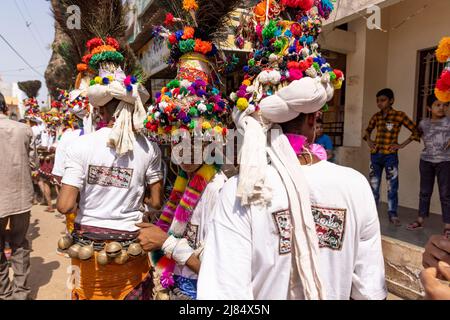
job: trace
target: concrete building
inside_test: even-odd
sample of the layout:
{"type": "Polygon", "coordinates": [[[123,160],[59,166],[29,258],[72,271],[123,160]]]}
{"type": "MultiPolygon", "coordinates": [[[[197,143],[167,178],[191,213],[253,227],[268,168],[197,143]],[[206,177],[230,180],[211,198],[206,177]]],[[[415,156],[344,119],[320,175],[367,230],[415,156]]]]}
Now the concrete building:
{"type": "MultiPolygon", "coordinates": [[[[337,0],[334,13],[326,23],[319,42],[324,50],[324,55],[333,66],[346,71],[346,83],[342,90],[337,91],[335,97],[330,103],[330,111],[325,116],[325,128],[332,137],[337,147],[337,160],[340,164],[352,167],[368,176],[369,168],[369,149],[362,139],[363,133],[372,115],[377,112],[375,96],[378,90],[387,87],[393,88],[396,94],[395,108],[406,112],[413,120],[418,121],[426,116],[424,102],[427,96],[433,92],[433,86],[443,66],[434,59],[434,51],[441,37],[450,34],[450,0],[337,0]]],[[[150,0],[128,0],[129,11],[127,36],[130,44],[138,56],[144,69],[151,77],[150,88],[153,92],[157,91],[175,76],[175,70],[168,68],[164,61],[168,53],[166,45],[161,41],[152,37],[152,25],[162,24],[167,9],[161,7],[158,1],[150,0]]],[[[413,143],[400,152],[400,185],[399,198],[401,206],[414,209],[418,208],[419,181],[419,160],[422,144],[413,143]]],[[[243,57],[252,49],[247,45],[244,50],[239,50],[234,47],[234,39],[230,32],[229,39],[221,45],[225,49],[243,57]]],[[[236,73],[226,79],[226,87],[231,88],[240,82],[240,74],[236,73]]],[[[441,213],[440,202],[435,191],[431,209],[432,213],[441,213]]],[[[404,129],[399,140],[403,141],[409,136],[409,131],[404,129]]],[[[237,25],[241,11],[237,11],[232,23],[237,25]]],[[[386,183],[383,182],[382,199],[386,200],[386,183]]]]}
{"type": "MultiPolygon", "coordinates": [[[[396,95],[395,108],[407,113],[410,118],[417,122],[426,117],[425,102],[428,95],[433,94],[435,83],[443,66],[436,61],[434,52],[441,38],[450,35],[450,0],[389,0],[385,1],[375,0],[338,0],[334,14],[325,25],[320,41],[324,48],[345,56],[346,72],[345,99],[343,112],[343,145],[337,149],[339,163],[354,168],[368,176],[369,168],[369,149],[362,137],[372,115],[378,111],[375,96],[378,90],[387,87],[392,88],[396,95]]],[[[418,209],[419,193],[419,165],[420,155],[423,145],[415,142],[400,152],[400,181],[399,200],[401,206],[414,209],[418,209]]],[[[437,187],[432,202],[431,212],[440,214],[441,210],[437,187]]],[[[407,129],[403,129],[399,142],[406,140],[410,133],[407,129]]],[[[382,195],[386,201],[386,185],[384,181],[382,195]]]]}

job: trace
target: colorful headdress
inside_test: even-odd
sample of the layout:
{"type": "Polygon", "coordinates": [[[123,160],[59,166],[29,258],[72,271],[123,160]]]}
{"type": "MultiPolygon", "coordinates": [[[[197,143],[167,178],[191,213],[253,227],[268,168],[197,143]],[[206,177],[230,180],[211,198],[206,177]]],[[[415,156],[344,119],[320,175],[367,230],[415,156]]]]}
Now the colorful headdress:
{"type": "Polygon", "coordinates": [[[170,51],[169,64],[178,67],[177,77],[155,95],[155,104],[149,108],[149,113],[145,125],[153,139],[165,142],[171,141],[172,135],[177,129],[206,140],[210,139],[214,135],[225,135],[230,121],[231,110],[228,102],[221,93],[218,87],[218,76],[216,70],[220,60],[219,53],[214,42],[220,38],[222,28],[231,13],[240,1],[205,1],[186,0],[173,3],[174,12],[184,13],[184,17],[174,17],[171,13],[167,14],[165,26],[155,27],[154,32],[155,36],[166,38],[170,51]],[[174,28],[173,32],[167,28],[174,28]]]}
{"type": "Polygon", "coordinates": [[[436,51],[436,55],[437,59],[440,63],[446,63],[445,67],[441,75],[439,80],[437,81],[435,90],[435,94],[438,99],[443,102],[450,102],[450,37],[444,37],[441,41],[436,51]]]}
{"type": "Polygon", "coordinates": [[[19,89],[26,94],[28,98],[23,101],[25,109],[24,118],[32,121],[41,122],[40,115],[40,108],[38,102],[36,98],[41,87],[41,82],[37,80],[32,81],[18,82],[19,89]]]}
{"type": "Polygon", "coordinates": [[[133,144],[135,140],[134,131],[139,132],[144,128],[143,124],[146,117],[146,112],[143,105],[149,98],[148,92],[139,82],[138,76],[126,76],[119,64],[124,60],[122,54],[118,51],[120,48],[117,40],[110,38],[103,40],[98,37],[89,41],[87,45],[90,54],[85,57],[85,62],[92,68],[98,70],[98,75],[94,79],[90,81],[90,86],[87,90],[87,95],[90,104],[95,107],[99,107],[104,106],[115,98],[120,101],[116,110],[115,117],[116,121],[109,139],[108,145],[114,149],[118,155],[123,155],[133,150],[133,144]]]}
{"type": "Polygon", "coordinates": [[[249,35],[255,42],[255,49],[244,68],[245,78],[238,92],[231,95],[235,106],[240,112],[250,108],[246,113],[251,113],[265,107],[261,114],[268,120],[275,123],[281,123],[294,119],[300,112],[307,113],[319,110],[333,97],[334,89],[341,88],[344,77],[343,72],[332,68],[319,51],[317,40],[322,28],[322,18],[327,18],[333,9],[331,1],[270,0],[260,2],[253,10],[253,14],[245,24],[253,27],[254,33],[249,35]],[[289,92],[296,92],[296,98],[289,102],[289,92]]]}

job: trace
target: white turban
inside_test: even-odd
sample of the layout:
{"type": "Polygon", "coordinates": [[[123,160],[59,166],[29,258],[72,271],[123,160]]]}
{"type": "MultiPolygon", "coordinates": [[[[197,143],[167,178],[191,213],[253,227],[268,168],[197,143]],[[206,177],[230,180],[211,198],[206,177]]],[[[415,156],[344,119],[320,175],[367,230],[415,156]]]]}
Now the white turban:
{"type": "Polygon", "coordinates": [[[306,77],[299,80],[296,80],[292,82],[287,86],[278,91],[275,95],[270,96],[262,100],[259,105],[263,117],[274,123],[282,123],[290,121],[296,118],[301,113],[309,114],[318,111],[333,97],[334,91],[333,87],[328,83],[323,83],[321,78],[314,78],[306,77]]]}
{"type": "Polygon", "coordinates": [[[121,100],[114,115],[116,120],[107,145],[115,149],[116,153],[120,156],[125,154],[133,149],[133,145],[135,141],[134,131],[140,132],[144,127],[144,122],[146,118],[146,112],[143,104],[148,100],[150,96],[147,90],[142,85],[133,85],[133,91],[127,91],[124,85],[117,81],[113,81],[108,85],[101,85],[97,84],[88,88],[88,97],[91,104],[95,107],[100,107],[105,105],[114,99],[121,100]]]}

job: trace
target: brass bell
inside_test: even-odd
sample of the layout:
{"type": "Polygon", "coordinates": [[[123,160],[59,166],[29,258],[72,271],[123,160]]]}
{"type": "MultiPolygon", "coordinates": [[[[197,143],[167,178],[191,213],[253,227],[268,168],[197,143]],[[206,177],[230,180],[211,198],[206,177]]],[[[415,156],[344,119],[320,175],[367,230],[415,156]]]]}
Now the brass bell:
{"type": "Polygon", "coordinates": [[[122,250],[122,246],[120,243],[116,242],[112,242],[107,244],[105,250],[108,256],[108,257],[113,258],[117,257],[121,254],[122,250]]]}
{"type": "Polygon", "coordinates": [[[129,257],[126,250],[122,250],[121,252],[114,260],[115,263],[121,265],[125,264],[128,261],[129,257]]]}
{"type": "Polygon", "coordinates": [[[68,249],[73,243],[73,241],[71,237],[66,235],[67,236],[62,237],[58,242],[58,248],[63,251],[68,249]]]}
{"type": "Polygon", "coordinates": [[[132,257],[136,257],[140,256],[143,252],[143,250],[140,244],[136,243],[132,243],[129,247],[127,251],[128,255],[132,257]]]}
{"type": "Polygon", "coordinates": [[[68,253],[69,257],[73,259],[77,259],[79,254],[79,252],[81,248],[81,246],[77,244],[73,245],[69,248],[68,253]]]}
{"type": "Polygon", "coordinates": [[[81,247],[78,253],[78,256],[80,260],[85,261],[89,260],[94,254],[94,249],[92,245],[87,245],[89,246],[85,246],[81,247]]]}
{"type": "Polygon", "coordinates": [[[106,252],[107,251],[101,250],[97,255],[97,260],[98,264],[104,266],[108,264],[109,262],[109,258],[106,252]]]}

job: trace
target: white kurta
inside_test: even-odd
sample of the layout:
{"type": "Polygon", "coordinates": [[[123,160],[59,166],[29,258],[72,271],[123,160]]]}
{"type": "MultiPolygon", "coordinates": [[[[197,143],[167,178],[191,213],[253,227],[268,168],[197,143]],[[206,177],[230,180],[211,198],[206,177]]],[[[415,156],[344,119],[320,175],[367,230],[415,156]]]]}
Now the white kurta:
{"type": "MultiPolygon", "coordinates": [[[[222,190],[207,239],[198,285],[198,299],[219,300],[288,300],[289,285],[292,265],[291,244],[291,222],[288,199],[285,188],[279,175],[271,166],[266,174],[273,191],[273,197],[270,207],[266,209],[247,209],[242,207],[236,197],[238,177],[230,179],[222,190]]],[[[381,245],[381,236],[377,210],[370,187],[365,177],[353,170],[326,162],[303,168],[310,187],[312,208],[320,243],[319,272],[322,278],[327,299],[347,300],[351,298],[356,299],[384,299],[386,295],[384,264],[381,245]]],[[[292,285],[298,290],[298,297],[302,296],[301,283],[292,285]]]]}

